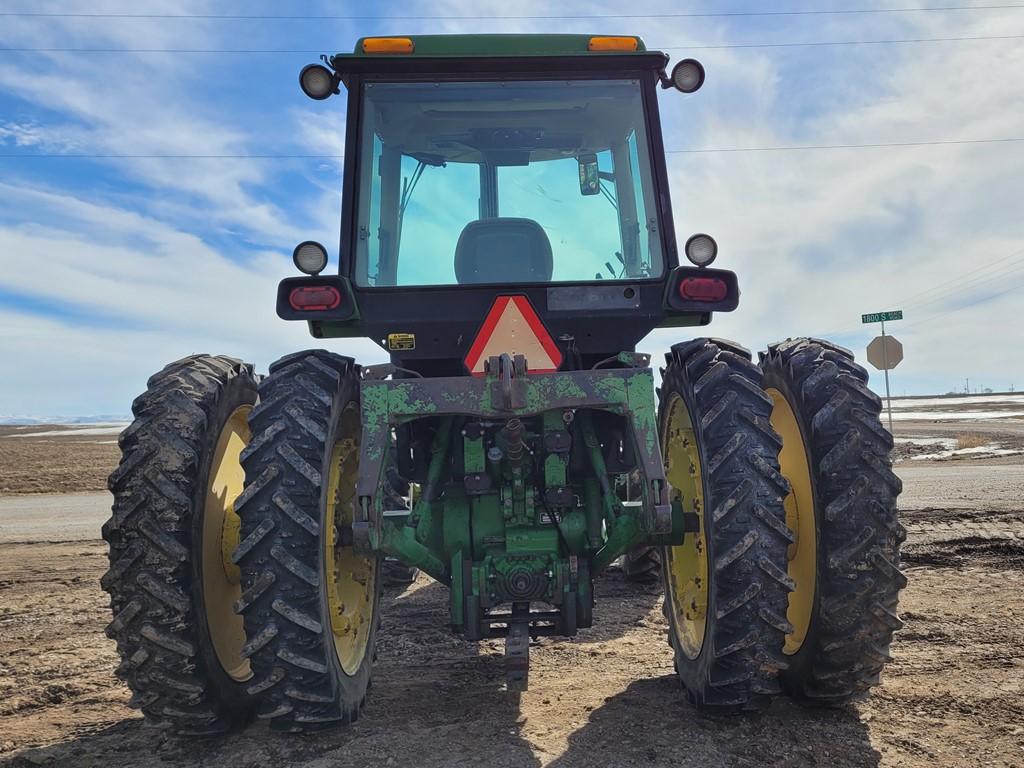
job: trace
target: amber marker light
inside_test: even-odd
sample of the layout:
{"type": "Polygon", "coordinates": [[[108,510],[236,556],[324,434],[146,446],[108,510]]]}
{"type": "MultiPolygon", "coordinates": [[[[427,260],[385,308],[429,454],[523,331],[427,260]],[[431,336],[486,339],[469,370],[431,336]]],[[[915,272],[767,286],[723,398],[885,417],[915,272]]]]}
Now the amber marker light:
{"type": "Polygon", "coordinates": [[[362,49],[365,54],[412,54],[414,51],[414,44],[412,38],[398,37],[388,37],[384,38],[367,38],[363,40],[362,49]]]}
{"type": "Polygon", "coordinates": [[[622,51],[634,52],[638,50],[638,39],[635,37],[604,37],[593,37],[589,39],[588,50],[593,52],[622,51]]]}

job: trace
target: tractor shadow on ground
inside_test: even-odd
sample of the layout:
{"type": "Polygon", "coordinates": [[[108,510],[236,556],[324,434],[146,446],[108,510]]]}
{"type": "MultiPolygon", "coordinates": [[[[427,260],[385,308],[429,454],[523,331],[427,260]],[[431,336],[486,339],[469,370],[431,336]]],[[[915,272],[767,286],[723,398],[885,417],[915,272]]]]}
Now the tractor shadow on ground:
{"type": "Polygon", "coordinates": [[[599,575],[594,582],[596,601],[594,612],[594,625],[590,628],[579,632],[576,642],[607,642],[623,636],[650,621],[652,609],[661,608],[664,591],[660,577],[653,581],[641,583],[627,581],[621,570],[613,567],[599,575]]]}
{"type": "MultiPolygon", "coordinates": [[[[520,695],[506,691],[502,639],[470,643],[452,635],[448,627],[448,589],[422,576],[416,584],[404,588],[385,591],[373,683],[361,720],[350,727],[300,735],[271,732],[264,721],[256,721],[236,732],[213,738],[183,738],[146,726],[139,716],[100,724],[81,724],[74,738],[0,757],[0,768],[28,768],[32,766],[79,766],[121,768],[155,765],[164,768],[229,765],[252,766],[365,766],[412,765],[423,768],[487,764],[493,768],[538,768],[541,764],[530,741],[523,735],[526,720],[520,709],[520,695]]],[[[595,625],[570,640],[542,638],[538,643],[601,643],[615,639],[649,619],[652,609],[661,604],[660,586],[628,584],[619,572],[612,571],[596,580],[595,625]]],[[[641,703],[633,714],[653,711],[641,703]]],[[[586,744],[589,726],[580,732],[586,744]]],[[[561,759],[573,760],[572,750],[561,759]]]]}
{"type": "Polygon", "coordinates": [[[881,754],[872,747],[866,724],[861,721],[855,708],[840,710],[809,710],[780,697],[765,711],[733,716],[703,714],[689,704],[675,674],[635,682],[592,712],[587,723],[569,737],[568,748],[548,768],[618,768],[624,765],[665,766],[728,766],[732,768],[839,766],[846,768],[874,768],[880,764],[881,754]]]}

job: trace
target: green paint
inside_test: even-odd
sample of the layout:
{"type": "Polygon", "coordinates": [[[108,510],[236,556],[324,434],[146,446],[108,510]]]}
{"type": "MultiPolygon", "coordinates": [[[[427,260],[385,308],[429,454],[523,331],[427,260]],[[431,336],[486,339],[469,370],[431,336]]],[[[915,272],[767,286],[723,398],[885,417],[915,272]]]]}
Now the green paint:
{"type": "Polygon", "coordinates": [[[587,547],[587,516],[579,509],[574,509],[570,511],[561,513],[558,518],[557,524],[566,543],[567,550],[575,555],[583,555],[587,547]]]}
{"type": "Polygon", "coordinates": [[[461,553],[469,553],[472,549],[470,503],[464,493],[457,493],[455,488],[446,494],[444,501],[444,512],[442,519],[444,552],[450,556],[461,553]]]}
{"type": "Polygon", "coordinates": [[[657,426],[656,406],[654,396],[654,387],[653,374],[650,370],[637,373],[625,381],[626,397],[633,415],[632,419],[635,432],[638,438],[643,441],[647,451],[654,452],[658,447],[659,441],[657,426]]]}
{"type": "MultiPolygon", "coordinates": [[[[463,580],[457,577],[451,580],[450,589],[450,620],[453,630],[459,632],[463,630],[465,624],[463,610],[465,595],[465,590],[463,580]]],[[[461,550],[452,554],[450,564],[450,572],[457,575],[462,573],[463,554],[461,550]]]]}
{"type": "Polygon", "coordinates": [[[638,521],[634,517],[625,515],[618,518],[612,529],[605,546],[594,556],[592,566],[596,574],[607,567],[623,554],[639,544],[645,539],[644,533],[638,521]]]}
{"type": "Polygon", "coordinates": [[[471,499],[472,515],[472,525],[471,534],[473,554],[478,558],[492,552],[501,552],[505,545],[505,528],[501,505],[497,493],[483,496],[475,497],[471,499]]]}
{"type": "MultiPolygon", "coordinates": [[[[477,610],[498,609],[522,598],[522,583],[529,586],[530,600],[552,602],[555,608],[590,598],[590,577],[635,544],[647,538],[652,506],[658,499],[658,485],[641,478],[632,485],[608,473],[592,410],[610,411],[624,416],[639,454],[658,455],[653,376],[648,369],[603,369],[562,374],[531,375],[519,381],[524,407],[509,410],[496,376],[363,382],[364,454],[378,457],[378,490],[372,501],[378,510],[384,487],[392,426],[426,417],[437,425],[425,480],[411,512],[404,521],[380,520],[381,530],[370,537],[376,549],[414,565],[453,586],[450,601],[452,627],[472,637],[481,630],[477,610]],[[525,452],[521,461],[514,461],[517,442],[501,429],[512,417],[522,421],[525,452]],[[558,447],[568,438],[578,455],[570,464],[569,455],[558,447]],[[624,505],[619,496],[631,487],[639,487],[632,502],[624,505]],[[474,423],[481,420],[491,425],[482,434],[474,423]],[[584,576],[573,577],[573,566],[584,576]]],[[[659,458],[639,466],[661,466],[659,458]]]]}
{"type": "Polygon", "coordinates": [[[436,403],[416,398],[412,388],[399,382],[392,382],[388,396],[388,408],[391,413],[426,415],[437,412],[438,408],[436,403]]]}
{"type": "Polygon", "coordinates": [[[506,528],[506,550],[510,553],[517,553],[521,552],[532,553],[557,552],[558,548],[558,533],[556,527],[549,525],[533,527],[506,528]]]}
{"type": "Polygon", "coordinates": [[[486,468],[484,451],[482,438],[477,438],[473,439],[466,437],[463,442],[464,444],[464,467],[467,474],[475,474],[484,473],[486,468]]]}
{"type": "Polygon", "coordinates": [[[388,519],[383,519],[379,544],[380,551],[405,563],[419,568],[443,584],[450,584],[451,576],[446,570],[444,564],[433,551],[416,540],[413,528],[407,525],[397,526],[388,519]]]}

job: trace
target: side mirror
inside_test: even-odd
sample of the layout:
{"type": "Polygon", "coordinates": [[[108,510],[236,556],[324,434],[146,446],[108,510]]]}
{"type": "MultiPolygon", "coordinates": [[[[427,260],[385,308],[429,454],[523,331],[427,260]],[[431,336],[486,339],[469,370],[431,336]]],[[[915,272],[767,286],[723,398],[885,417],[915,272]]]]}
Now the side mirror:
{"type": "Polygon", "coordinates": [[[591,196],[601,194],[600,179],[600,175],[598,165],[598,159],[596,153],[587,153],[578,156],[580,191],[582,196],[591,196]]]}

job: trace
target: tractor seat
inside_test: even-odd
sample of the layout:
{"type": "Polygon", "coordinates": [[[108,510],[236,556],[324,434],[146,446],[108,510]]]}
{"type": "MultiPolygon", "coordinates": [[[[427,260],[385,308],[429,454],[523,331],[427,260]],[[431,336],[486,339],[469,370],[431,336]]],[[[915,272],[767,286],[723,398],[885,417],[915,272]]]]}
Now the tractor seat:
{"type": "Polygon", "coordinates": [[[469,222],[459,237],[455,255],[455,273],[459,284],[535,282],[550,282],[553,271],[552,248],[544,230],[535,220],[522,218],[492,218],[469,222]]]}

